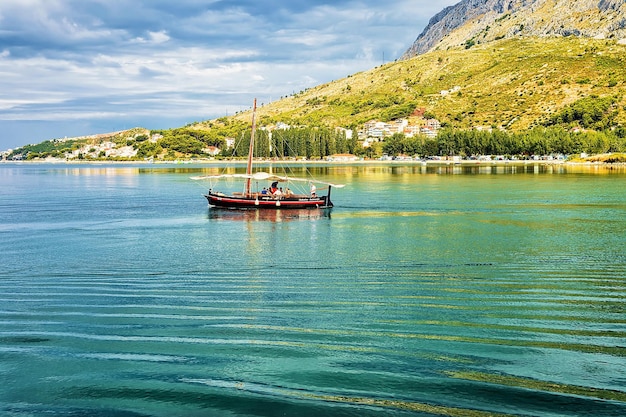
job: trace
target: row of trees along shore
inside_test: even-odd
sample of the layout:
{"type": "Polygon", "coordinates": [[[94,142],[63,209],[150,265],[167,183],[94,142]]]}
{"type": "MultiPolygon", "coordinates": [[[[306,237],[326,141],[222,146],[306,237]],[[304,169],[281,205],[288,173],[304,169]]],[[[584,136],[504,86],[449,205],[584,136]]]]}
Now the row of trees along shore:
{"type": "MultiPolygon", "coordinates": [[[[514,132],[506,131],[495,128],[488,130],[463,130],[444,125],[435,138],[423,136],[406,137],[402,134],[395,134],[379,142],[374,142],[368,147],[361,146],[356,136],[348,138],[345,130],[328,127],[295,127],[273,130],[257,129],[255,144],[255,156],[269,158],[295,158],[322,159],[331,155],[346,153],[373,158],[386,154],[390,156],[404,155],[425,157],[436,156],[508,155],[513,156],[561,154],[565,155],[615,153],[626,152],[626,128],[616,121],[617,113],[616,108],[621,100],[618,96],[605,97],[589,96],[581,99],[546,119],[539,125],[527,130],[514,132]]],[[[149,136],[144,134],[128,138],[113,139],[121,145],[133,146],[137,152],[135,159],[156,158],[172,159],[180,157],[206,157],[205,149],[211,145],[221,149],[220,157],[246,157],[249,149],[250,128],[247,124],[223,118],[220,125],[213,125],[207,129],[187,127],[167,130],[152,131],[151,135],[157,133],[161,136],[156,142],[148,140],[149,136]],[[226,146],[226,137],[240,137],[233,149],[226,146]]],[[[61,156],[64,152],[81,147],[80,141],[47,141],[38,145],[29,145],[14,151],[13,155],[20,154],[28,159],[61,156]]]]}
{"type": "MultiPolygon", "coordinates": [[[[536,127],[527,131],[517,132],[465,130],[446,128],[440,130],[437,138],[428,138],[424,136],[407,137],[402,134],[395,134],[378,143],[374,142],[370,147],[363,148],[356,138],[347,138],[344,132],[326,128],[291,128],[272,132],[270,140],[269,131],[261,130],[256,132],[254,153],[256,157],[267,158],[296,158],[321,159],[336,154],[346,153],[367,157],[376,157],[386,154],[390,156],[404,155],[425,157],[432,156],[513,155],[517,156],[558,154],[569,155],[585,153],[596,154],[611,152],[626,152],[626,128],[621,127],[604,131],[570,131],[560,127],[536,127]]],[[[250,131],[247,130],[233,148],[227,149],[222,147],[221,157],[246,157],[249,149],[250,131]]],[[[177,151],[198,154],[178,143],[176,147],[177,151]]]]}
{"type": "MultiPolygon", "coordinates": [[[[290,158],[323,159],[331,155],[345,153],[374,159],[385,154],[392,156],[404,155],[425,157],[434,156],[508,155],[519,156],[561,154],[565,155],[615,153],[626,152],[626,128],[618,127],[601,131],[590,130],[574,131],[558,126],[543,126],[520,132],[465,130],[442,128],[435,139],[422,136],[407,137],[402,134],[395,134],[380,142],[371,143],[369,147],[363,148],[356,138],[347,138],[345,132],[329,128],[294,128],[273,131],[271,135],[267,130],[257,130],[255,140],[255,156],[263,158],[290,158]]],[[[137,151],[136,159],[155,158],[175,159],[183,155],[191,157],[207,157],[203,150],[208,146],[215,146],[221,149],[218,158],[247,157],[251,130],[241,132],[234,148],[226,148],[224,139],[209,138],[189,129],[177,129],[176,135],[166,133],[155,144],[141,137],[136,140],[126,140],[124,144],[133,145],[137,151]]],[[[63,157],[63,152],[78,148],[79,143],[63,143],[64,149],[54,150],[54,142],[46,141],[42,145],[51,145],[42,150],[37,144],[14,150],[13,154],[21,154],[28,159],[43,158],[48,156],[63,157]]]]}
{"type": "MultiPolygon", "coordinates": [[[[537,127],[527,131],[511,133],[497,130],[490,131],[441,129],[437,137],[432,139],[424,136],[407,137],[402,134],[395,134],[378,143],[373,143],[369,148],[362,148],[356,139],[347,139],[344,133],[334,131],[330,129],[319,129],[307,128],[276,131],[272,134],[271,146],[267,131],[258,132],[255,141],[255,157],[295,158],[320,159],[339,153],[348,153],[368,157],[376,157],[385,154],[392,156],[402,155],[437,156],[506,155],[541,155],[558,154],[569,155],[585,153],[596,154],[611,152],[626,152],[626,128],[618,128],[601,132],[595,131],[582,131],[572,132],[559,127],[537,127]]],[[[250,132],[234,148],[222,153],[223,157],[246,156],[248,152],[250,132]]]]}
{"type": "Polygon", "coordinates": [[[436,139],[429,139],[421,137],[408,138],[403,135],[395,134],[386,140],[382,146],[382,151],[389,155],[453,156],[490,155],[543,155],[558,154],[569,155],[585,153],[590,154],[597,154],[611,152],[626,152],[626,129],[622,128],[604,131],[568,131],[560,127],[536,127],[527,131],[510,133],[497,130],[489,131],[441,129],[436,139]]]}

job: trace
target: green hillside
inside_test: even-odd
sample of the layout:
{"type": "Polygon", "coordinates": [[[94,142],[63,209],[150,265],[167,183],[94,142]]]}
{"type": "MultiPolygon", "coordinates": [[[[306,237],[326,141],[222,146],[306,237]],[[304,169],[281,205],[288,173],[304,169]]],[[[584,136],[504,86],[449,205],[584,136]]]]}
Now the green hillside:
{"type": "MultiPolygon", "coordinates": [[[[395,62],[305,91],[261,107],[259,113],[263,122],[270,123],[280,121],[291,124],[322,124],[330,126],[357,126],[371,119],[386,120],[408,115],[414,108],[424,108],[445,125],[461,129],[483,126],[497,127],[512,131],[524,130],[545,122],[561,110],[585,97],[614,97],[614,124],[626,125],[626,45],[620,45],[613,41],[569,37],[565,38],[525,38],[501,40],[492,43],[446,51],[435,51],[404,61],[395,62]],[[441,92],[461,88],[445,97],[441,92]]],[[[250,119],[248,114],[239,114],[242,120],[250,119]]]]}

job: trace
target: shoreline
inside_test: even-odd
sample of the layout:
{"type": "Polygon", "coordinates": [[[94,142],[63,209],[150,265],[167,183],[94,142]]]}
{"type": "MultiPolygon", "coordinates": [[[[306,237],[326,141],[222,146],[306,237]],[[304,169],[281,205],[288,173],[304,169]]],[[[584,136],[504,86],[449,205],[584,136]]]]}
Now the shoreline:
{"type": "MultiPolygon", "coordinates": [[[[257,159],[254,163],[260,165],[275,164],[301,164],[339,166],[352,165],[387,165],[428,166],[459,166],[464,167],[481,166],[485,167],[492,166],[524,166],[535,165],[558,166],[603,166],[626,167],[626,162],[582,161],[548,160],[495,160],[491,161],[485,160],[401,160],[301,160],[283,159],[279,160],[257,159]]],[[[155,165],[218,165],[223,164],[246,165],[246,160],[227,160],[199,159],[195,160],[153,161],[130,160],[126,161],[114,160],[59,160],[39,160],[17,161],[0,160],[0,165],[62,165],[102,165],[109,164],[114,165],[118,164],[155,165]]]]}

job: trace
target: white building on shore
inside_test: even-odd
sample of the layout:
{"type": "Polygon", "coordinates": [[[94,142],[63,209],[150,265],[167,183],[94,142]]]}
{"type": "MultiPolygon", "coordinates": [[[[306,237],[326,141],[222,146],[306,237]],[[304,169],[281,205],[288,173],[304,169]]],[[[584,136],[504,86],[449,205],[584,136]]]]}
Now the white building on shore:
{"type": "Polygon", "coordinates": [[[407,137],[413,137],[420,134],[432,138],[436,137],[441,125],[437,119],[419,119],[419,123],[415,123],[411,124],[408,119],[399,119],[392,122],[384,122],[372,120],[364,124],[363,128],[359,133],[359,138],[364,141],[369,143],[376,142],[382,142],[385,138],[398,133],[405,135],[407,137]]]}

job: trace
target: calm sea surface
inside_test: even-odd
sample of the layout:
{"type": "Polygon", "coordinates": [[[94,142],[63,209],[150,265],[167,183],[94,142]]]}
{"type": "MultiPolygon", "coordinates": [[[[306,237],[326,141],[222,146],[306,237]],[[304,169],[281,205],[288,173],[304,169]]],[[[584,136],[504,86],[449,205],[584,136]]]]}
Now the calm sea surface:
{"type": "Polygon", "coordinates": [[[273,212],[268,215],[208,209],[203,194],[208,185],[189,180],[190,176],[220,172],[217,165],[0,165],[0,416],[626,416],[626,169],[535,167],[425,167],[417,165],[378,165],[308,166],[317,178],[348,185],[333,191],[334,210],[324,217],[305,213],[273,212]]]}

